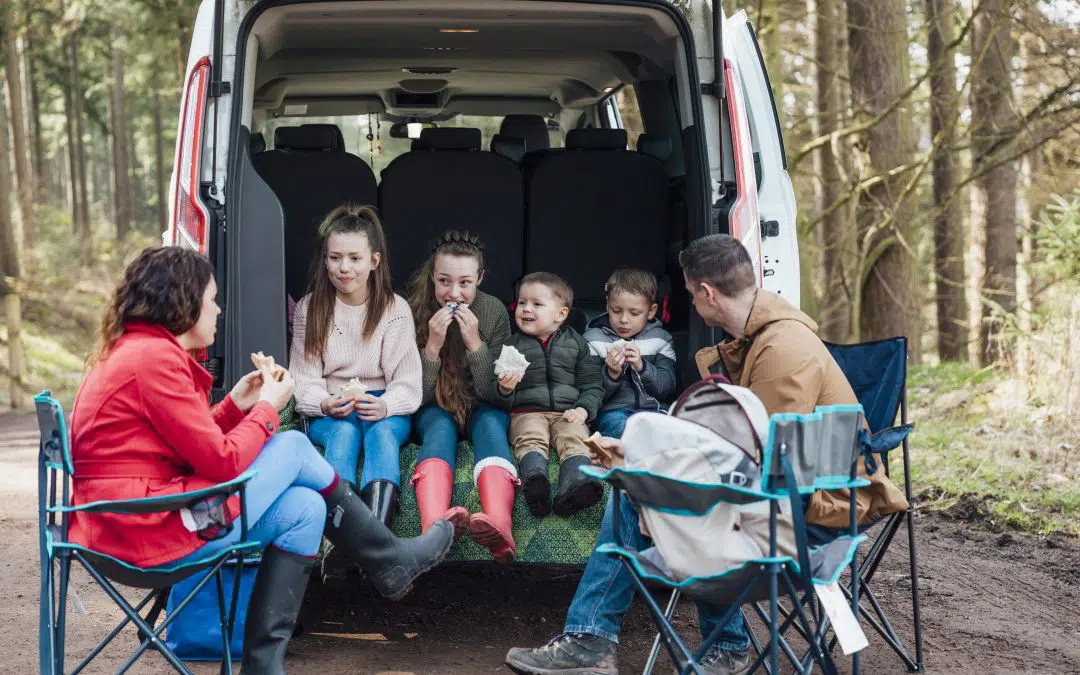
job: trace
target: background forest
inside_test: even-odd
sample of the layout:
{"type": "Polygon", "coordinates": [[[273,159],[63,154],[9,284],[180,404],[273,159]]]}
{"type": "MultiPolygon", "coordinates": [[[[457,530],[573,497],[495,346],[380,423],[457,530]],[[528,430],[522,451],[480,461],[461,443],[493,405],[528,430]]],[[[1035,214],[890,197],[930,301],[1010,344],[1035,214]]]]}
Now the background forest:
{"type": "MultiPolygon", "coordinates": [[[[1080,532],[1080,465],[1075,461],[1080,391],[1080,4],[1064,0],[728,0],[723,9],[747,11],[762,43],[785,135],[789,168],[798,197],[804,309],[820,323],[823,337],[843,343],[904,334],[911,338],[910,416],[916,423],[914,477],[928,506],[969,511],[995,526],[1080,532]]],[[[70,403],[105,300],[128,256],[161,240],[173,156],[180,91],[197,0],[1,0],[3,78],[0,135],[0,287],[6,313],[0,371],[11,383],[0,394],[2,402],[26,409],[29,395],[48,386],[70,403]]]]}

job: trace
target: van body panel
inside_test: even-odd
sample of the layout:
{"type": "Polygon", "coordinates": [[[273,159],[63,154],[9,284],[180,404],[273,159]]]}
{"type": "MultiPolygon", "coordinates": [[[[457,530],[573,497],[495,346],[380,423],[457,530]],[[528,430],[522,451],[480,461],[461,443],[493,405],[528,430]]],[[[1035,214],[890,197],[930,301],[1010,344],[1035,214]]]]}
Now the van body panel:
{"type": "Polygon", "coordinates": [[[760,244],[762,267],[762,287],[783,296],[797,308],[800,304],[800,273],[796,224],[796,206],[794,190],[787,170],[783,142],[770,84],[753,30],[745,12],[741,10],[727,20],[728,44],[735,56],[735,61],[743,86],[750,129],[761,170],[761,178],[758,190],[758,208],[761,222],[777,222],[777,236],[761,237],[760,244]]]}

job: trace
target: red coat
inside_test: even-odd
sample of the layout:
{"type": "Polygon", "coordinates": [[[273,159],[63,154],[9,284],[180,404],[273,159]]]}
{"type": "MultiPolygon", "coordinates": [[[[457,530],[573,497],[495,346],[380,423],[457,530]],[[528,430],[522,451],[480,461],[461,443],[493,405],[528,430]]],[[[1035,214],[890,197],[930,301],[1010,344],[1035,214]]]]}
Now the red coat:
{"type": "MultiPolygon", "coordinates": [[[[246,470],[279,424],[279,415],[270,403],[260,402],[244,415],[228,396],[212,409],[207,403],[212,381],[210,374],[189,356],[171,333],[157,324],[135,323],[127,325],[109,357],[91,368],[76,397],[71,424],[71,447],[74,464],[73,503],[80,504],[101,500],[118,500],[159,496],[200,489],[233,479],[246,470]]],[[[74,514],[70,540],[137,566],[155,566],[181,558],[206,543],[184,526],[178,512],[159,514],[74,514]]],[[[229,500],[229,518],[236,518],[240,510],[237,496],[229,500]]]]}

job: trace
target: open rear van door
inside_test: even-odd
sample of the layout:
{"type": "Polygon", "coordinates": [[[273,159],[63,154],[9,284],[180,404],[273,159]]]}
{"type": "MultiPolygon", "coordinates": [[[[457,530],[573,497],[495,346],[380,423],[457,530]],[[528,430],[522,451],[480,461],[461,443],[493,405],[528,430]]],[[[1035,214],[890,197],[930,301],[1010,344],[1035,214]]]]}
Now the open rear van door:
{"type": "Polygon", "coordinates": [[[758,206],[761,235],[762,286],[781,295],[798,308],[800,302],[800,270],[796,224],[796,206],[794,190],[787,169],[787,160],[779,118],[763,56],[751,24],[744,11],[740,11],[726,20],[728,54],[733,54],[742,85],[755,159],[760,171],[758,179],[758,206]]]}

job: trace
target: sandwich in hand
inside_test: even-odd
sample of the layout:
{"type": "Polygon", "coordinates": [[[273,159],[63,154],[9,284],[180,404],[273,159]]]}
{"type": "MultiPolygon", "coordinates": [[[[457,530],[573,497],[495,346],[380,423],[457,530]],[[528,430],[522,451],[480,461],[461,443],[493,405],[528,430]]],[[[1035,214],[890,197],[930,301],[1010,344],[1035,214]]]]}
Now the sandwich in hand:
{"type": "Polygon", "coordinates": [[[277,381],[281,381],[285,373],[285,368],[275,363],[275,359],[270,355],[266,355],[261,351],[251,354],[251,360],[256,369],[260,371],[264,376],[277,381]]]}
{"type": "Polygon", "coordinates": [[[339,393],[342,395],[351,395],[358,396],[367,392],[368,387],[361,382],[359,378],[353,378],[342,386],[339,393]]]}

